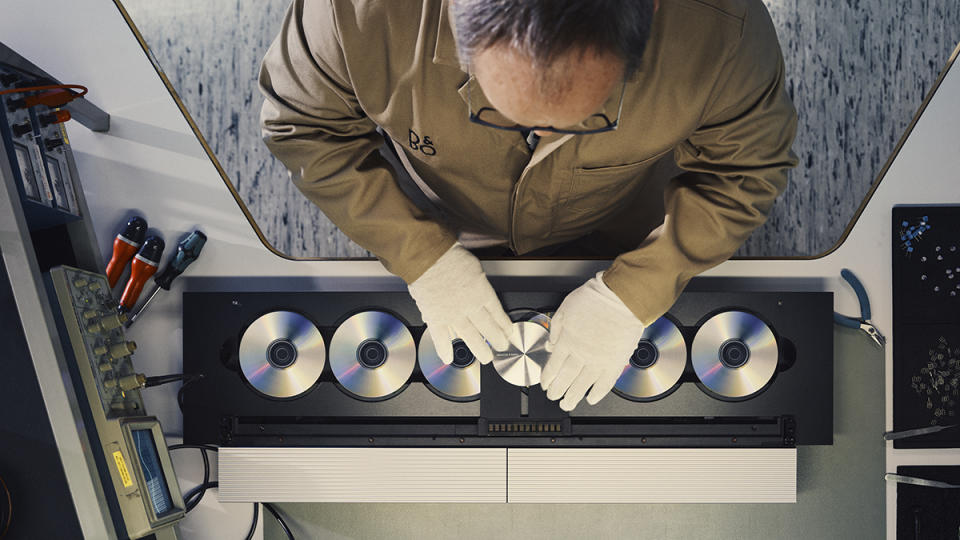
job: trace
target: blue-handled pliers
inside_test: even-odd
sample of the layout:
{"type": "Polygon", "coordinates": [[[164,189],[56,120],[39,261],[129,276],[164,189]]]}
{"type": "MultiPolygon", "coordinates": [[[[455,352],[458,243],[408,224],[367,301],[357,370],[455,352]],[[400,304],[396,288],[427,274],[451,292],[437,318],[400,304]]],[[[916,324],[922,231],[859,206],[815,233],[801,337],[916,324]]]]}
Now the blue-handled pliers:
{"type": "Polygon", "coordinates": [[[857,277],[847,268],[841,270],[841,275],[852,287],[856,293],[860,304],[861,316],[857,318],[844,315],[834,312],[834,322],[844,326],[856,329],[860,329],[867,333],[879,347],[884,347],[886,342],[885,338],[870,321],[871,315],[870,303],[864,287],[857,277]]]}

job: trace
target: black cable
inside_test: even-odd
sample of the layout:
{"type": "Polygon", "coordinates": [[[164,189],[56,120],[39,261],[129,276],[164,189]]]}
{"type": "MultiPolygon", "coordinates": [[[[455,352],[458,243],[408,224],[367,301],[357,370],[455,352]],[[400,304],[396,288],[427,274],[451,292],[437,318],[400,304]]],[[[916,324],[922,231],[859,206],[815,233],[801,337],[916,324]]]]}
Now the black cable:
{"type": "MultiPolygon", "coordinates": [[[[209,460],[206,449],[200,449],[203,461],[204,472],[203,481],[200,485],[207,485],[210,481],[210,465],[209,460]]],[[[206,489],[205,487],[200,493],[194,506],[199,503],[205,493],[206,489]]]]}
{"type": "Polygon", "coordinates": [[[191,489],[184,497],[185,513],[189,512],[199,504],[205,494],[207,489],[218,486],[218,482],[210,482],[210,469],[207,451],[218,451],[218,448],[212,445],[176,444],[168,447],[170,451],[186,448],[193,449],[200,449],[203,460],[204,474],[201,484],[191,489]]]}
{"type": "MultiPolygon", "coordinates": [[[[188,491],[184,497],[185,513],[188,513],[198,505],[208,489],[217,488],[219,484],[218,481],[209,481],[210,468],[207,451],[217,452],[220,448],[207,444],[175,444],[168,446],[168,450],[189,449],[196,449],[200,450],[204,463],[204,471],[203,482],[188,491]]],[[[295,540],[293,535],[288,526],[272,504],[268,503],[262,504],[276,519],[289,540],[295,540]]],[[[254,502],[254,514],[252,523],[246,539],[252,540],[259,518],[259,503],[254,502]]]]}
{"type": "Polygon", "coordinates": [[[185,389],[191,384],[195,382],[204,378],[204,374],[198,374],[189,376],[190,378],[185,379],[185,381],[178,391],[177,396],[177,402],[182,414],[183,411],[184,403],[184,397],[185,389]]]}
{"type": "Polygon", "coordinates": [[[216,488],[218,487],[218,481],[208,481],[193,488],[187,493],[184,499],[186,507],[185,513],[188,513],[194,509],[201,501],[207,489],[216,488]]]}
{"type": "Polygon", "coordinates": [[[184,380],[190,376],[183,374],[168,374],[170,375],[152,376],[146,377],[146,380],[143,387],[146,388],[184,380]]]}
{"type": "Polygon", "coordinates": [[[246,540],[252,540],[255,532],[258,521],[259,511],[259,505],[256,501],[252,504],[254,505],[253,510],[254,508],[253,518],[252,522],[251,527],[246,537],[246,540]]]}
{"type": "Polygon", "coordinates": [[[215,452],[219,451],[219,447],[213,445],[207,444],[176,444],[168,446],[168,450],[175,450],[184,448],[191,449],[202,449],[215,452]]]}
{"type": "Polygon", "coordinates": [[[189,383],[185,383],[179,388],[177,395],[177,402],[178,406],[182,414],[183,410],[184,391],[189,383]]]}
{"type": "Polygon", "coordinates": [[[0,488],[2,488],[3,497],[0,501],[0,538],[5,537],[12,520],[12,497],[1,475],[0,477],[0,488]]]}
{"type": "MultiPolygon", "coordinates": [[[[204,479],[202,483],[188,491],[184,498],[185,506],[185,513],[188,513],[196,507],[200,503],[208,488],[218,486],[218,482],[211,482],[209,479],[209,468],[205,468],[204,479]]],[[[209,467],[208,463],[205,464],[209,467]]]]}
{"type": "Polygon", "coordinates": [[[264,508],[266,508],[276,519],[279,523],[286,535],[289,540],[295,540],[293,535],[289,528],[272,504],[268,503],[263,503],[264,508]]]}
{"type": "Polygon", "coordinates": [[[186,506],[186,512],[192,511],[197,506],[198,506],[204,495],[207,489],[218,487],[218,481],[210,481],[196,486],[187,493],[185,500],[187,501],[186,506]]]}

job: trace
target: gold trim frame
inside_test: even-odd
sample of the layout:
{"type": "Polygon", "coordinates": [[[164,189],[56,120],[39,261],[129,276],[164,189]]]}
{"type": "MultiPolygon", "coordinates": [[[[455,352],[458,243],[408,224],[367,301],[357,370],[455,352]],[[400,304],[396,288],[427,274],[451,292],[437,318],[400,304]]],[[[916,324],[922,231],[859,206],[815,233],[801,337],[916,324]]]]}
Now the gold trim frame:
{"type": "MultiPolygon", "coordinates": [[[[378,260],[374,257],[293,257],[278,250],[267,240],[204,137],[188,110],[150,50],[143,37],[122,4],[122,0],[113,0],[115,4],[149,60],[181,112],[229,191],[262,244],[272,253],[287,260],[304,261],[363,261],[378,260]]],[[[847,238],[874,194],[931,100],[960,53],[960,44],[958,44],[923,100],[920,106],[889,157],[872,183],[870,188],[839,238],[833,246],[818,254],[795,256],[734,256],[732,260],[815,260],[826,256],[837,250],[847,238]]],[[[524,257],[491,257],[490,260],[555,260],[555,257],[524,257]]],[[[578,260],[610,260],[602,257],[583,257],[578,260]]]]}

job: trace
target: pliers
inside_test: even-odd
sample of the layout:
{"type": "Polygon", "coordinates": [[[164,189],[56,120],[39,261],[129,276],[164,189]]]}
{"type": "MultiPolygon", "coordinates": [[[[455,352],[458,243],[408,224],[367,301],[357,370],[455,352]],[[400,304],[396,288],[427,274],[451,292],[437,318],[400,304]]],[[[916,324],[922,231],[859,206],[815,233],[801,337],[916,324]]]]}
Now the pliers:
{"type": "Polygon", "coordinates": [[[841,276],[851,285],[857,295],[860,304],[861,316],[857,318],[844,315],[834,312],[834,322],[843,326],[856,329],[860,329],[867,333],[881,348],[885,346],[885,338],[870,321],[871,315],[870,303],[864,287],[857,277],[848,269],[844,268],[841,272],[841,276]]]}

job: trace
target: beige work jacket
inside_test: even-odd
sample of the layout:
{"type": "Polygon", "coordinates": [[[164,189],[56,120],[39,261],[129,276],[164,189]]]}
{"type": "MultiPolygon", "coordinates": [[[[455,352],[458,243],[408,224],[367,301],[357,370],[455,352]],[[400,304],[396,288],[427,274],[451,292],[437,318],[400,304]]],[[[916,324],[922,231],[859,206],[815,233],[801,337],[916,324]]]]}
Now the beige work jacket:
{"type": "Polygon", "coordinates": [[[377,255],[387,268],[410,284],[456,241],[454,222],[470,224],[474,231],[505,238],[517,254],[581,237],[614,219],[636,213],[638,225],[647,221],[643,199],[657,199],[661,194],[639,196],[650,182],[652,164],[671,153],[684,172],[672,180],[653,205],[666,216],[642,244],[617,256],[603,279],[645,325],[668,310],[691,277],[727,259],[766,218],[776,197],[786,188],[785,170],[797,163],[790,149],[796,129],[796,113],[784,89],[783,61],[773,25],[761,0],[663,0],[654,18],[652,34],[637,74],[627,82],[619,129],[604,134],[547,137],[530,153],[521,134],[473,124],[468,120],[467,93],[484,105],[483,92],[459,61],[445,0],[295,0],[263,61],[259,83],[266,98],[261,117],[264,138],[271,151],[290,169],[293,181],[349,238],[377,255]],[[397,184],[396,173],[378,152],[382,142],[377,125],[403,148],[414,169],[452,212],[451,223],[438,221],[414,205],[397,184]]]}

